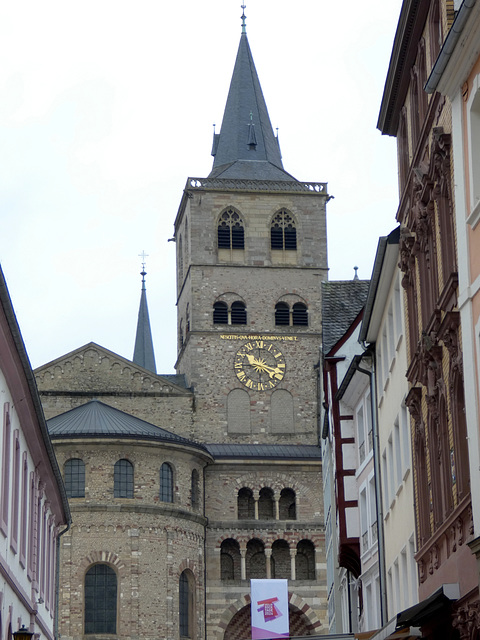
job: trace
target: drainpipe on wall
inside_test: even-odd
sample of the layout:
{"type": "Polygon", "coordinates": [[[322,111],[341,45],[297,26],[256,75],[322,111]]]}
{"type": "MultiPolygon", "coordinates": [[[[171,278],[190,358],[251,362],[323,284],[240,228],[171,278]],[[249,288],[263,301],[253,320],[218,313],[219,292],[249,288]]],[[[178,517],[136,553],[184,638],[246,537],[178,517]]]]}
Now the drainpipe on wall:
{"type": "MultiPolygon", "coordinates": [[[[204,571],[204,590],[203,588],[204,596],[203,595],[204,602],[204,640],[207,640],[207,606],[206,602],[207,598],[207,572],[206,567],[207,561],[206,554],[207,550],[206,539],[206,525],[204,525],[204,547],[203,552],[204,556],[203,561],[204,571]]],[[[203,483],[203,515],[206,519],[205,512],[206,501],[205,498],[205,472],[206,466],[205,466],[202,473],[203,483]]]]}
{"type": "Polygon", "coordinates": [[[60,539],[65,533],[69,531],[71,524],[69,521],[66,528],[59,533],[56,540],[56,565],[55,588],[55,604],[54,627],[54,636],[55,640],[59,640],[59,602],[60,580],[60,539]]]}
{"type": "Polygon", "coordinates": [[[370,393],[372,420],[374,473],[375,481],[376,507],[378,539],[379,575],[380,597],[380,606],[381,626],[383,627],[387,621],[387,604],[386,581],[385,554],[383,508],[383,501],[381,481],[380,458],[380,449],[378,427],[377,407],[375,377],[375,368],[374,355],[371,351],[364,354],[371,359],[371,370],[364,369],[357,364],[357,371],[369,376],[370,384],[370,393]]]}

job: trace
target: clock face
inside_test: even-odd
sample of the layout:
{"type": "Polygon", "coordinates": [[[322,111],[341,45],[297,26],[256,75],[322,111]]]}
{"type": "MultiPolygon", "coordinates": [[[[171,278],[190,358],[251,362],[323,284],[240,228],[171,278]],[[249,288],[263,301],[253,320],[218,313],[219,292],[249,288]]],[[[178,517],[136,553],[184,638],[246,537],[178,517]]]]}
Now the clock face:
{"type": "Polygon", "coordinates": [[[237,377],[247,388],[258,391],[262,391],[273,389],[284,377],[286,368],[285,359],[281,351],[271,342],[260,340],[254,340],[243,345],[236,354],[234,361],[234,370],[237,377]]]}

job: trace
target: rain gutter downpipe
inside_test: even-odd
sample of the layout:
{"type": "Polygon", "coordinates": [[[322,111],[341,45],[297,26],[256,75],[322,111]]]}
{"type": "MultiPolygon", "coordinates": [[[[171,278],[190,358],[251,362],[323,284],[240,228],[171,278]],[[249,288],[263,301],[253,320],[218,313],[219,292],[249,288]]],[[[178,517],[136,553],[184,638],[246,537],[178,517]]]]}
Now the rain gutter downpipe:
{"type": "Polygon", "coordinates": [[[424,88],[425,91],[428,95],[434,93],[456,46],[459,40],[469,16],[477,1],[478,0],[464,0],[456,16],[452,26],[445,40],[432,70],[424,88]]]}
{"type": "Polygon", "coordinates": [[[68,520],[66,528],[59,532],[56,539],[56,564],[55,587],[55,604],[54,627],[54,636],[55,640],[59,640],[59,606],[60,584],[60,538],[66,533],[70,530],[71,524],[71,520],[68,520]]]}
{"type": "Polygon", "coordinates": [[[375,378],[375,366],[373,354],[370,350],[363,355],[369,355],[371,360],[371,370],[360,367],[360,361],[356,366],[357,371],[368,376],[370,383],[370,395],[372,419],[373,443],[373,455],[376,501],[377,528],[378,534],[378,551],[379,573],[381,626],[383,627],[387,621],[387,603],[386,580],[385,554],[383,508],[383,500],[381,482],[380,457],[380,451],[378,425],[376,391],[375,378]]]}

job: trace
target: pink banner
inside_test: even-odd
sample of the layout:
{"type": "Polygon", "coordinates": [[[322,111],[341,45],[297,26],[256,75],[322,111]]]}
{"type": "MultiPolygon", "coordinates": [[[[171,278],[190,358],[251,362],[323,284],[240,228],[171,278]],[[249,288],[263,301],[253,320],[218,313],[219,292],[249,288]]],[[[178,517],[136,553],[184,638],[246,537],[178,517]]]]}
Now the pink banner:
{"type": "Polygon", "coordinates": [[[289,638],[288,586],[288,580],[260,579],[262,580],[251,580],[251,608],[252,640],[268,640],[278,638],[289,638]]]}

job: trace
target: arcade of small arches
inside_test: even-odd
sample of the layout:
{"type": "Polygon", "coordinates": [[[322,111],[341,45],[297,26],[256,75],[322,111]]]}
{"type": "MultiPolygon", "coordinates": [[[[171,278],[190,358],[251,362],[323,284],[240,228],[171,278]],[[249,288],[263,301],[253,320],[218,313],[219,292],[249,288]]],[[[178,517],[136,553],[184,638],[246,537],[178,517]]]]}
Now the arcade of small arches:
{"type": "Polygon", "coordinates": [[[292,548],[286,539],[277,539],[267,548],[266,544],[258,538],[252,538],[246,542],[237,540],[233,538],[227,538],[220,544],[220,569],[222,581],[233,581],[255,579],[315,580],[316,576],[315,565],[315,545],[311,540],[302,539],[292,548]]]}
{"type": "Polygon", "coordinates": [[[246,486],[239,489],[237,496],[237,514],[239,520],[296,520],[296,494],[292,489],[288,488],[281,489],[280,493],[276,495],[272,489],[268,487],[264,487],[257,491],[254,491],[246,486]]]}

